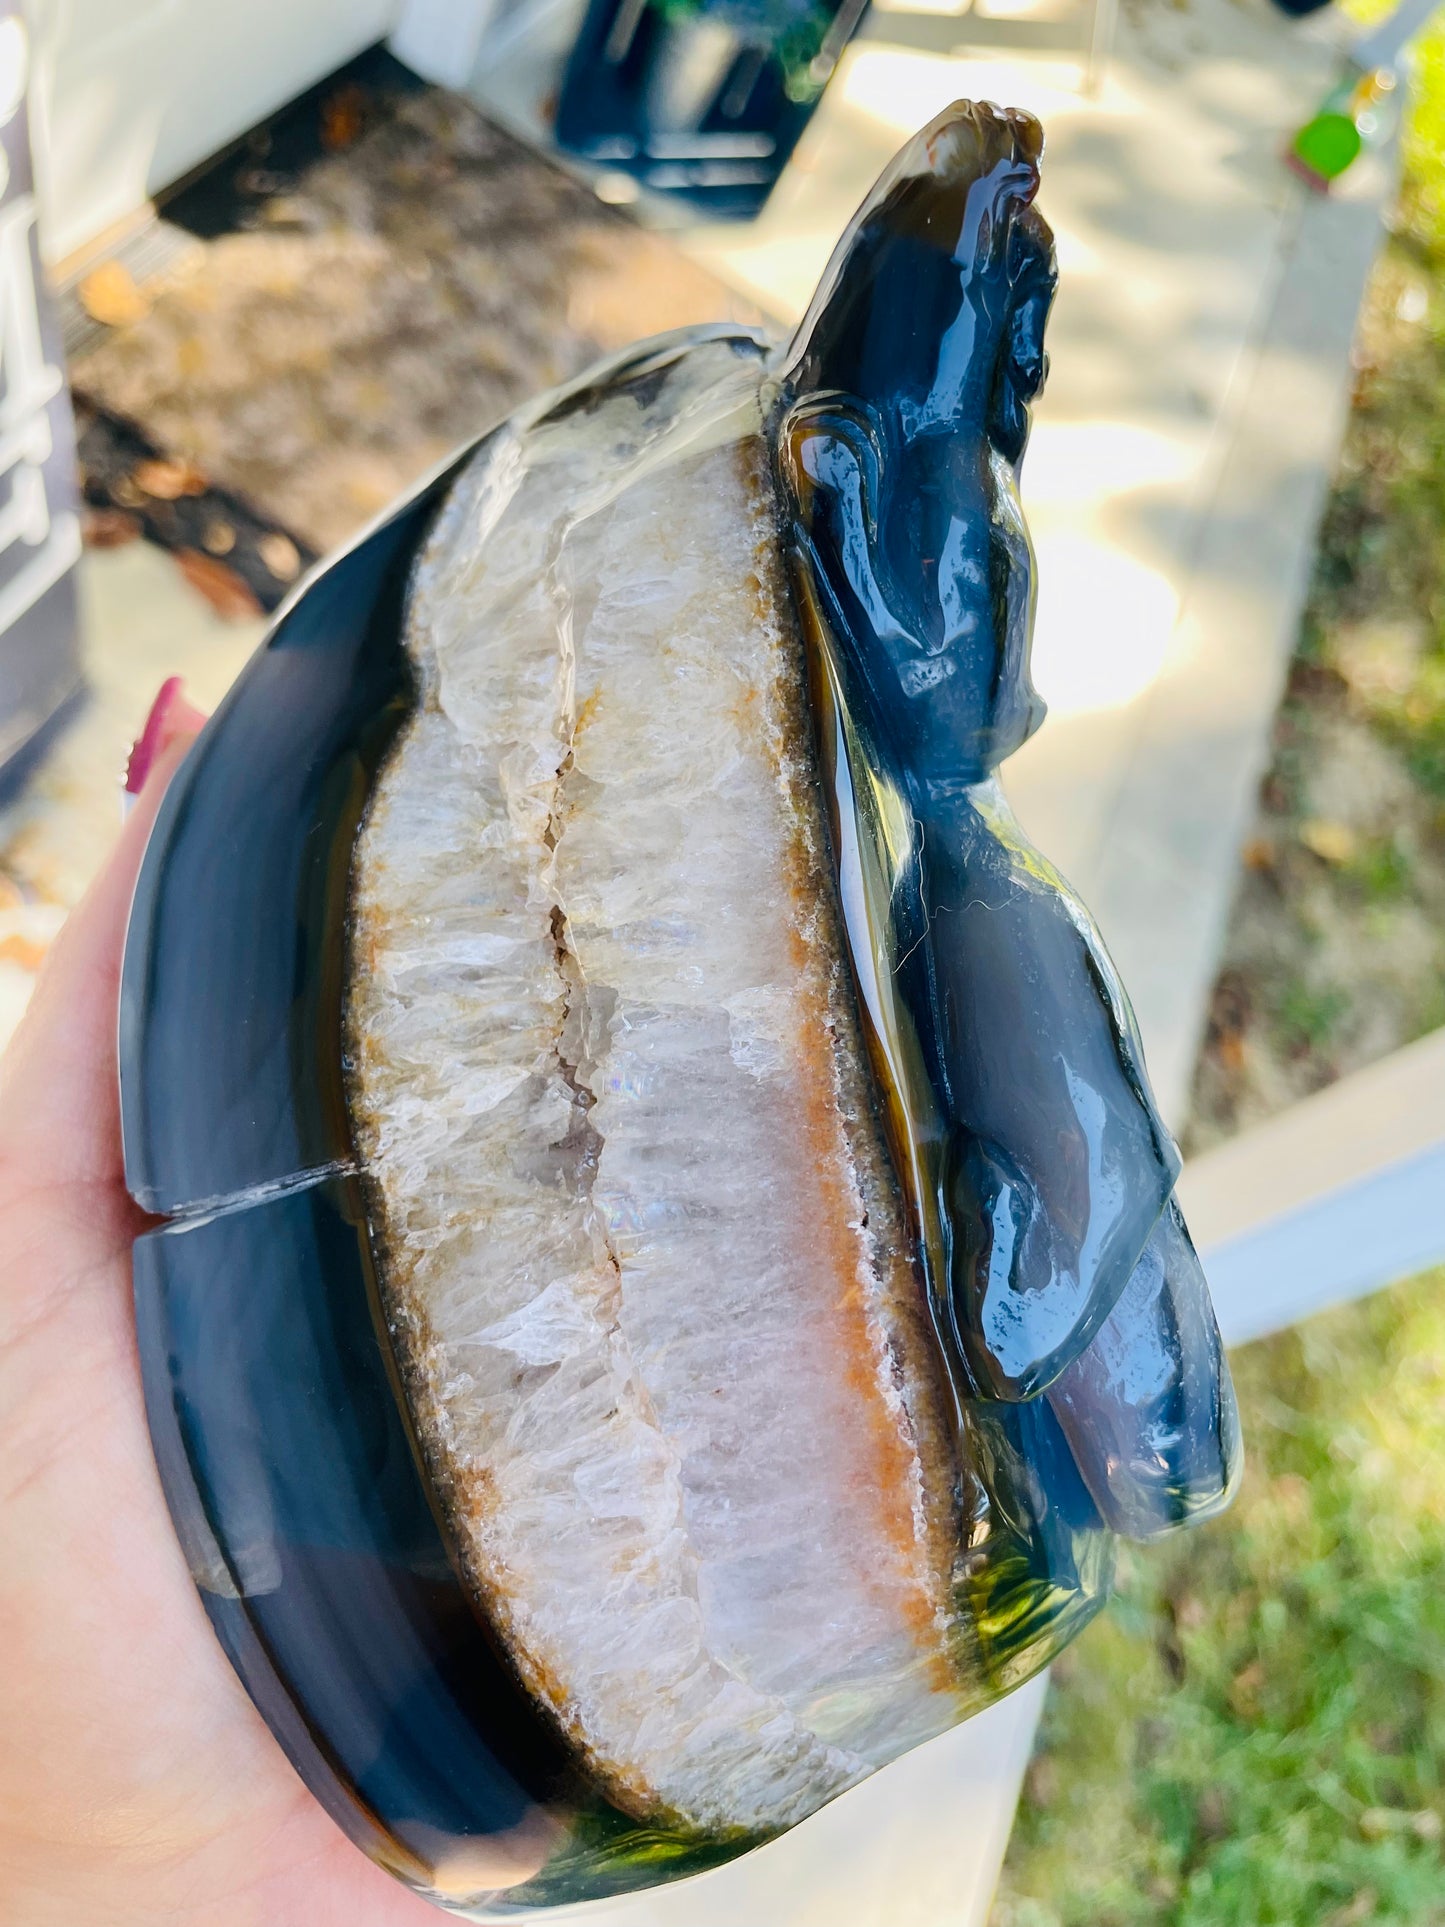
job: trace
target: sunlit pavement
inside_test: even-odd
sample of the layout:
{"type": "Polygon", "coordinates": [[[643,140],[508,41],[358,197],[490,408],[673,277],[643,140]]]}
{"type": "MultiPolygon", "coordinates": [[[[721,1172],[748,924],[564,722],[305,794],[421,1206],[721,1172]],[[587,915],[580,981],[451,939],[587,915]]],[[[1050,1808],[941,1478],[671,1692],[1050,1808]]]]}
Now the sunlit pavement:
{"type": "MultiPolygon", "coordinates": [[[[970,46],[999,25],[949,13],[875,6],[764,216],[749,229],[693,230],[684,239],[700,261],[784,317],[800,314],[836,236],[880,167],[906,136],[956,96],[984,97],[1037,112],[1049,135],[1040,204],[1057,233],[1062,284],[1049,337],[1052,371],[1023,475],[1025,498],[1040,558],[1036,678],[1051,706],[1044,732],[1005,770],[1005,781],[1029,830],[1095,909],[1137,1005],[1165,1114],[1180,1120],[1246,823],[1298,618],[1319,509],[1347,406],[1350,340],[1389,174],[1376,156],[1339,200],[1319,201],[1293,182],[1277,160],[1283,138],[1315,105],[1332,73],[1331,25],[1289,23],[1264,0],[1149,0],[1123,21],[1099,97],[1083,97],[1077,58],[970,46]]],[[[1016,17],[1020,43],[1036,28],[1016,17]]]]}

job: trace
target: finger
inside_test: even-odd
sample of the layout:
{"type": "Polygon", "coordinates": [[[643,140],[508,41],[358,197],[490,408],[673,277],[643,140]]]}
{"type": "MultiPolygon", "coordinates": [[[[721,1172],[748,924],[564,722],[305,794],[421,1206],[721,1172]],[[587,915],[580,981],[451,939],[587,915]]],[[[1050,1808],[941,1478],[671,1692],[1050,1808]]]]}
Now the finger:
{"type": "Polygon", "coordinates": [[[129,909],[144,848],[164,792],[205,718],[180,696],[177,678],[163,688],[133,753],[128,781],[138,781],[141,789],[112,853],[51,947],[29,1007],[0,1066],[0,1152],[10,1183],[33,1190],[119,1183],[122,1176],[116,1055],[116,1034],[121,958],[129,909]]]}
{"type": "Polygon", "coordinates": [[[178,738],[192,739],[204,722],[204,715],[185,700],[181,677],[173,676],[163,682],[129,757],[124,782],[125,795],[133,798],[142,792],[156,762],[178,738]]]}

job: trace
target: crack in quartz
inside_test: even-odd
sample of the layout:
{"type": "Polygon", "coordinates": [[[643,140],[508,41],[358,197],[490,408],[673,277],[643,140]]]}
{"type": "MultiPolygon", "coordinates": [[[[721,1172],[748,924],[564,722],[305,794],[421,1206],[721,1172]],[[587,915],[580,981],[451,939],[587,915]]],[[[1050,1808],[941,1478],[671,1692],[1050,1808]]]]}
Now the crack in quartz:
{"type": "MultiPolygon", "coordinates": [[[[593,1197],[604,1139],[589,1118],[598,1098],[586,1081],[592,997],[581,962],[570,940],[566,908],[556,896],[548,908],[548,926],[563,997],[562,1018],[552,1047],[558,1072],[572,1099],[572,1118],[566,1135],[554,1148],[562,1154],[564,1173],[569,1165],[574,1196],[586,1204],[591,1232],[599,1241],[614,1277],[615,1291],[608,1334],[618,1341],[622,1266],[608,1227],[593,1197]]],[[[546,589],[554,608],[557,645],[557,733],[564,746],[556,770],[542,842],[548,853],[543,868],[555,888],[557,851],[565,831],[567,778],[574,771],[576,742],[581,720],[577,700],[577,645],[574,627],[575,599],[566,573],[567,544],[580,518],[563,518],[548,540],[545,569],[546,589]]],[[[598,1010],[605,1034],[612,1010],[598,1010]]]]}
{"type": "Polygon", "coordinates": [[[275,1201],[333,1180],[358,1176],[360,1168],[355,1159],[336,1159],[283,1177],[236,1190],[188,1201],[163,1214],[157,1231],[190,1229],[218,1218],[275,1201]]]}

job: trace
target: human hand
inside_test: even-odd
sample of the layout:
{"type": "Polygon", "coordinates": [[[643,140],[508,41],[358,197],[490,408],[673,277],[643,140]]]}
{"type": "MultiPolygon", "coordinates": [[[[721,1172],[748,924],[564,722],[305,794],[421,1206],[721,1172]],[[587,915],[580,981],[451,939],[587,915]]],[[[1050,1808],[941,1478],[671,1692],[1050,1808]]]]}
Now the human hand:
{"type": "Polygon", "coordinates": [[[167,686],[149,727],[150,775],[110,859],[54,944],[27,1014],[0,1066],[0,1924],[18,1927],[430,1927],[438,1913],[361,1856],[306,1791],[242,1690],[212,1633],[171,1527],[146,1431],[131,1301],[131,1241],[148,1224],[123,1187],[115,1040],[121,951],[136,872],[162,794],[204,719],[167,686]]]}

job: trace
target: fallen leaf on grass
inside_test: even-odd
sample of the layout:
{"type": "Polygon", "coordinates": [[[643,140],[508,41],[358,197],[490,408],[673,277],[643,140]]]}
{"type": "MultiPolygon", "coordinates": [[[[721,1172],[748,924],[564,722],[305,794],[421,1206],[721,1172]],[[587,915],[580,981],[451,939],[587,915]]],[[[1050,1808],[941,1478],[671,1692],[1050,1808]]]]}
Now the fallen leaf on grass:
{"type": "Polygon", "coordinates": [[[176,552],[176,561],[184,577],[207,601],[216,612],[227,620],[242,620],[263,614],[262,606],[251,588],[237,573],[215,558],[198,550],[185,549],[176,552]]]}
{"type": "Polygon", "coordinates": [[[1359,1816],[1358,1825],[1361,1835],[1366,1839],[1377,1840],[1408,1832],[1423,1843],[1433,1843],[1440,1839],[1445,1828],[1440,1815],[1432,1809],[1415,1810],[1402,1808],[1372,1807],[1363,1810],[1359,1816]]]}
{"type": "Polygon", "coordinates": [[[137,284],[129,269],[117,259],[101,263],[82,278],[76,289],[77,296],[86,313],[94,320],[107,327],[123,327],[139,321],[149,313],[151,301],[137,284]]]}
{"type": "Polygon", "coordinates": [[[1246,1056],[1244,1035],[1241,1030],[1235,1029],[1221,1033],[1214,1044],[1215,1056],[1223,1068],[1231,1074],[1238,1074],[1245,1068],[1246,1056]]]}
{"type": "Polygon", "coordinates": [[[133,471],[134,484],[145,494],[156,500],[171,501],[204,494],[210,485],[206,475],[192,464],[181,459],[155,459],[140,462],[133,471]]]}
{"type": "Polygon", "coordinates": [[[1361,1927],[1374,1916],[1377,1905],[1377,1895],[1373,1889],[1367,1887],[1359,1890],[1351,1899],[1325,1917],[1320,1927],[1361,1927]]]}
{"type": "Polygon", "coordinates": [[[116,548],[138,539],[141,533],[141,521],[133,514],[121,508],[102,507],[85,509],[82,526],[82,539],[87,548],[105,550],[116,548]]]}
{"type": "Polygon", "coordinates": [[[1312,853],[1330,865],[1337,866],[1348,863],[1357,853],[1358,839],[1355,833],[1348,825],[1328,819],[1308,818],[1301,823],[1298,830],[1299,841],[1312,853]]]}
{"type": "Polygon", "coordinates": [[[1025,1778],[1026,1796],[1034,1807],[1044,1810],[1053,1804],[1059,1791],[1058,1772],[1056,1764],[1046,1752],[1035,1755],[1029,1764],[1025,1778]]]}

